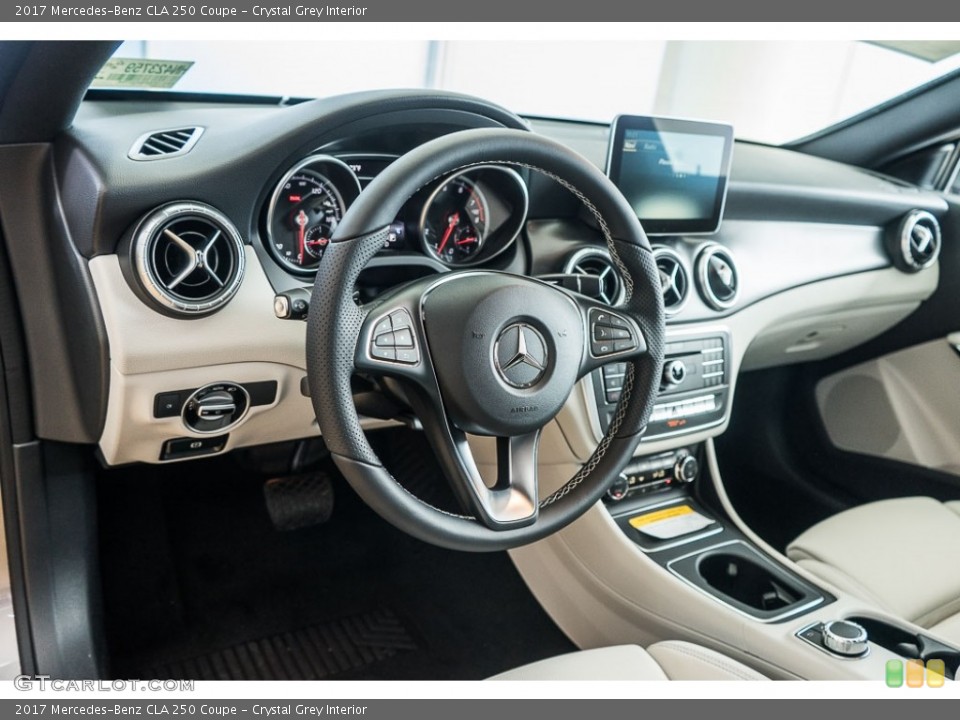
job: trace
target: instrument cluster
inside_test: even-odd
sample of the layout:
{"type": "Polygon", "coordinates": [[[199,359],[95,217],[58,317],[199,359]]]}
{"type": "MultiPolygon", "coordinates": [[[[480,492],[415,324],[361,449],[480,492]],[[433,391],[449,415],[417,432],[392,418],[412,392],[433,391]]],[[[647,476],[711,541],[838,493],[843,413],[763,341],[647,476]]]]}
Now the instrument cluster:
{"type": "MultiPolygon", "coordinates": [[[[499,255],[514,242],[525,222],[528,208],[527,187],[519,172],[507,166],[483,165],[450,174],[423,188],[410,198],[392,224],[382,253],[399,255],[422,254],[447,267],[456,268],[481,265],[499,255]]],[[[331,238],[350,206],[373,178],[394,160],[397,156],[356,154],[342,155],[313,154],[299,161],[285,172],[271,193],[263,214],[262,239],[272,258],[284,270],[294,275],[309,276],[316,272],[331,238]]]]}

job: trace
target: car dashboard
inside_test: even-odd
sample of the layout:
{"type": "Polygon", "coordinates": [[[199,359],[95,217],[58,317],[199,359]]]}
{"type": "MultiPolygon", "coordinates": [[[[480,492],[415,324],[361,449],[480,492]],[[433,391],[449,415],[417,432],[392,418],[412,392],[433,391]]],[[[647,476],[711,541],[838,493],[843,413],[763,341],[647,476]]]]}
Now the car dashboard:
{"type": "MultiPolygon", "coordinates": [[[[610,128],[606,125],[520,117],[482,100],[442,92],[380,91],[305,102],[289,106],[89,95],[73,125],[53,147],[27,146],[3,149],[20,182],[41,190],[33,200],[15,205],[0,200],[8,227],[37,240],[12,244],[10,261],[24,300],[37,308],[26,328],[39,435],[49,439],[97,445],[103,464],[166,463],[320,434],[307,393],[304,324],[314,277],[327,243],[349,206],[385,166],[410,149],[440,135],[473,128],[506,127],[548,135],[605,167],[610,128]],[[203,250],[199,266],[184,247],[203,250]]],[[[938,219],[947,209],[939,196],[873,173],[775,147],[736,142],[724,218],[717,234],[652,236],[667,316],[667,359],[662,392],[640,451],[654,454],[724,432],[740,371],[819,359],[864,343],[911,314],[938,286],[936,254],[918,255],[909,240],[918,225],[939,241],[938,219]]],[[[362,273],[356,292],[359,302],[412,279],[469,268],[517,273],[565,284],[590,275],[590,293],[613,305],[623,299],[625,285],[576,197],[550,179],[519,166],[480,166],[437,179],[410,197],[392,225],[383,249],[362,273]]],[[[613,363],[581,381],[556,422],[571,455],[585,460],[602,435],[617,402],[623,370],[613,363]]],[[[410,419],[371,414],[363,421],[368,430],[410,419]]]]}

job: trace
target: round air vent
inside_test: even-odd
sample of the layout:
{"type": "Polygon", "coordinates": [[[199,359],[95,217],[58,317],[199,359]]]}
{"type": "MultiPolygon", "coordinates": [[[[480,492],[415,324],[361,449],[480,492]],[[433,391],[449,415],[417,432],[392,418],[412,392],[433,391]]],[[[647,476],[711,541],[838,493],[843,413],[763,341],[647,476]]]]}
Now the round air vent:
{"type": "Polygon", "coordinates": [[[709,244],[702,249],[697,259],[696,266],[696,273],[700,294],[705,302],[714,309],[719,310],[727,309],[734,305],[739,291],[739,279],[734,260],[728,250],[719,244],[709,244]]]}
{"type": "Polygon", "coordinates": [[[625,298],[625,288],[622,280],[612,260],[607,252],[598,248],[584,248],[572,254],[565,264],[564,273],[571,274],[593,275],[600,279],[600,291],[595,298],[610,305],[620,304],[625,298]]]}
{"type": "Polygon", "coordinates": [[[134,287],[143,298],[163,312],[179,316],[200,316],[211,313],[223,307],[237,291],[243,278],[245,257],[243,242],[235,226],[221,213],[212,207],[199,203],[183,202],[164,206],[147,215],[138,225],[131,236],[128,257],[134,287]]]}
{"type": "Polygon", "coordinates": [[[916,210],[905,215],[899,223],[887,233],[888,250],[897,268],[905,272],[917,272],[931,266],[938,258],[941,246],[941,232],[939,223],[933,215],[925,211],[916,210]]]}
{"type": "Polygon", "coordinates": [[[655,246],[653,252],[659,273],[665,310],[667,315],[673,315],[681,311],[687,301],[690,287],[689,276],[680,256],[671,248],[664,246],[655,246]]]}

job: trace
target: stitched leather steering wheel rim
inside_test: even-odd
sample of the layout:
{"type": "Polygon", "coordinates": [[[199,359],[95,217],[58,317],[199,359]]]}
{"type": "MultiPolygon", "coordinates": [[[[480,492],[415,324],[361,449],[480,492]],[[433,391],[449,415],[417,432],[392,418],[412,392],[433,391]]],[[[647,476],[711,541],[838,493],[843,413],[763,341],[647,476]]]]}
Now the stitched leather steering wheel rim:
{"type": "Polygon", "coordinates": [[[424,541],[452,549],[472,551],[503,550],[537,541],[574,521],[597,501],[632,457],[650,415],[659,386],[663,360],[664,314],[658,274],[650,245],[633,209],[607,177],[582,156],[545,137],[519,130],[485,129],[456,132],[426,143],[389,165],[363,192],[345,214],[325,252],[314,283],[307,328],[307,368],[311,397],[320,428],[335,463],[361,498],[387,521],[424,541]],[[361,308],[352,298],[359,273],[381,247],[389,226],[406,200],[421,188],[453,172],[480,165],[507,165],[547,175],[576,195],[590,213],[625,281],[626,299],[613,309],[525,277],[478,271],[453,273],[415,283],[361,308]],[[357,370],[405,378],[421,388],[435,410],[424,422],[445,473],[466,487],[462,494],[474,515],[445,513],[412,495],[394,479],[368,443],[352,400],[350,378],[357,370]],[[539,498],[536,482],[536,437],[529,423],[549,422],[579,378],[607,361],[626,361],[628,368],[620,401],[604,438],[578,473],[550,496],[539,498]],[[540,338],[548,369],[539,385],[521,390],[501,381],[483,363],[490,358],[499,369],[495,342],[540,338]],[[483,434],[502,434],[508,466],[511,457],[519,468],[532,447],[533,483],[526,466],[486,489],[473,478],[463,430],[483,434]],[[388,316],[411,331],[416,364],[377,359],[370,354],[388,316]],[[635,347],[606,357],[591,344],[599,322],[625,328],[635,347]],[[455,383],[459,355],[468,358],[489,377],[487,392],[470,395],[455,383]],[[464,318],[491,329],[475,342],[455,335],[464,318]],[[540,416],[524,420],[508,417],[509,402],[520,397],[540,416]],[[444,319],[443,314],[462,299],[459,316],[444,319]],[[538,314],[518,305],[542,307],[538,314]],[[573,362],[578,342],[583,354],[573,362]]]}

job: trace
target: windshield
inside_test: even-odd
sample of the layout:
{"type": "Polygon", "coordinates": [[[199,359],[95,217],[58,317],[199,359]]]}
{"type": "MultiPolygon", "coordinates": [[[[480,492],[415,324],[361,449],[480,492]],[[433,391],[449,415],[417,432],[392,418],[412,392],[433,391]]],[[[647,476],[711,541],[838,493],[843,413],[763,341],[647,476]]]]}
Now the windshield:
{"type": "Polygon", "coordinates": [[[94,87],[162,88],[191,92],[302,97],[318,97],[378,88],[436,88],[481,96],[523,115],[608,122],[617,114],[646,114],[714,120],[732,124],[739,138],[778,144],[811,134],[960,67],[960,42],[659,41],[375,41],[211,42],[154,40],[123,43],[114,58],[186,61],[164,69],[170,80],[157,82],[146,69],[110,62],[94,83],[94,87]]]}

